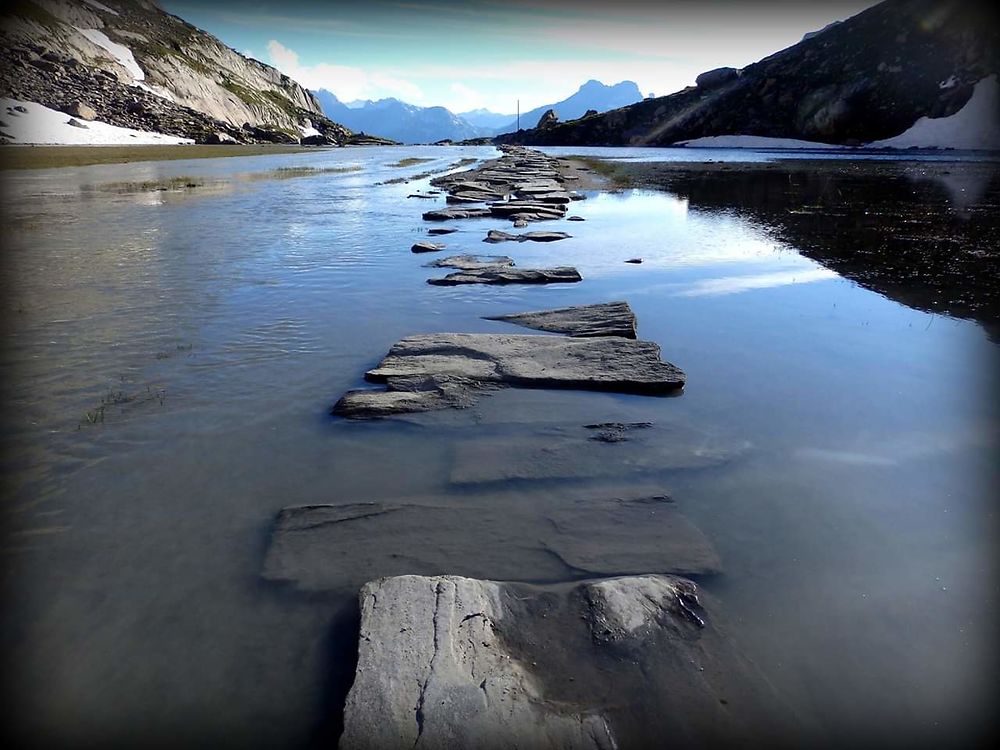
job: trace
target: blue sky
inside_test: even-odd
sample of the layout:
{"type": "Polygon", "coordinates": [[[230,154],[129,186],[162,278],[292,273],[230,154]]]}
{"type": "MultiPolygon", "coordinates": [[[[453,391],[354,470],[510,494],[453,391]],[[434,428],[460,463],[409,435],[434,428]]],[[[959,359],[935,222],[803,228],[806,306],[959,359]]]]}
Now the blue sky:
{"type": "Polygon", "coordinates": [[[719,66],[741,67],[800,40],[803,34],[850,16],[873,4],[870,0],[815,2],[686,0],[682,2],[605,1],[599,4],[553,0],[475,0],[458,4],[443,0],[371,0],[365,4],[300,0],[203,3],[199,0],[160,0],[164,9],[215,35],[230,46],[278,68],[310,89],[327,88],[344,101],[392,96],[422,106],[441,105],[457,112],[483,107],[505,113],[514,113],[519,98],[522,111],[564,98],[591,77],[608,83],[635,80],[644,94],[665,95],[691,84],[698,73],[719,66]]]}

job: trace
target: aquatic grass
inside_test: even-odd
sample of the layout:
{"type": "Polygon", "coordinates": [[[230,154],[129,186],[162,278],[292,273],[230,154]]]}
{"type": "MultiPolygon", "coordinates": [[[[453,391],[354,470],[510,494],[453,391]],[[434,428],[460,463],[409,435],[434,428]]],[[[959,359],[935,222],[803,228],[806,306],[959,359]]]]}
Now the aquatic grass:
{"type": "Polygon", "coordinates": [[[85,191],[111,192],[120,194],[166,191],[176,191],[192,189],[203,186],[205,182],[199,178],[188,176],[178,176],[170,178],[137,182],[122,182],[106,183],[95,185],[86,185],[81,188],[85,191]]]}
{"type": "Polygon", "coordinates": [[[422,163],[433,161],[433,159],[431,158],[407,157],[393,163],[386,165],[393,168],[399,168],[411,166],[422,163]]]}
{"type": "MultiPolygon", "coordinates": [[[[101,424],[105,422],[108,409],[115,406],[121,407],[120,411],[124,413],[124,409],[128,404],[139,405],[156,401],[162,406],[165,404],[166,392],[163,388],[154,388],[147,383],[144,390],[130,392],[120,389],[109,388],[107,392],[101,397],[98,405],[85,411],[83,419],[77,426],[78,431],[85,424],[101,424]]],[[[121,377],[124,383],[124,376],[121,377]]]]}
{"type": "Polygon", "coordinates": [[[445,173],[475,163],[479,159],[466,157],[455,162],[443,168],[435,170],[431,170],[407,177],[399,177],[376,183],[376,185],[387,185],[405,183],[415,180],[424,179],[439,174],[445,173]]]}
{"type": "Polygon", "coordinates": [[[0,149],[0,169],[35,169],[83,166],[87,165],[187,159],[269,155],[288,153],[314,153],[323,147],[286,144],[220,145],[171,145],[76,146],[44,146],[8,145],[0,149]]]}
{"type": "Polygon", "coordinates": [[[341,174],[361,171],[363,167],[356,165],[340,167],[325,167],[321,168],[308,166],[282,167],[263,172],[248,173],[241,176],[245,179],[252,180],[287,179],[324,174],[341,174]]]}
{"type": "Polygon", "coordinates": [[[621,163],[613,162],[606,160],[587,156],[577,155],[571,155],[566,158],[583,162],[590,170],[599,175],[608,179],[614,189],[626,189],[634,186],[632,180],[625,172],[621,163]]]}

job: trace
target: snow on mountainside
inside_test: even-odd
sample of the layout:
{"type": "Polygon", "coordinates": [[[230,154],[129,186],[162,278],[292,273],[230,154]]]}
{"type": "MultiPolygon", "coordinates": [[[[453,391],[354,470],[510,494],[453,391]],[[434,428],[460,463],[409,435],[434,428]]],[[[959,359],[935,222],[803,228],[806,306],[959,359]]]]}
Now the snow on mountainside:
{"type": "Polygon", "coordinates": [[[92,116],[115,125],[190,137],[200,141],[234,140],[240,142],[266,141],[299,142],[303,131],[318,131],[317,141],[338,142],[349,138],[350,132],[327,119],[314,97],[297,83],[270,66],[236,52],[212,36],[167,13],[148,0],[21,0],[5,7],[0,18],[0,95],[21,101],[35,102],[58,111],[94,112],[92,116]]]}

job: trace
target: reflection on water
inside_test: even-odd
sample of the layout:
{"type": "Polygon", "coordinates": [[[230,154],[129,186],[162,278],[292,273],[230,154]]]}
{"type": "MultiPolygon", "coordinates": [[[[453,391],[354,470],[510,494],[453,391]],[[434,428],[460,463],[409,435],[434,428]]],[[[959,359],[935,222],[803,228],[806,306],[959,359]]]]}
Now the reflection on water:
{"type": "MultiPolygon", "coordinates": [[[[662,485],[719,549],[725,573],[702,582],[721,607],[714,615],[773,684],[813,741],[956,739],[987,717],[995,678],[992,644],[996,615],[994,497],[998,415],[989,377],[998,363],[996,347],[976,324],[903,306],[808,260],[820,236],[842,236],[845,205],[819,202],[836,185],[818,174],[800,181],[750,181],[768,208],[757,212],[729,182],[690,179],[671,193],[594,194],[573,209],[588,221],[558,227],[578,236],[564,242],[512,247],[518,264],[576,265],[586,280],[569,288],[441,288],[408,247],[427,233],[419,217],[429,202],[405,199],[427,183],[375,185],[390,178],[445,167],[463,156],[492,157],[494,150],[417,147],[92,167],[4,175],[10,231],[3,277],[7,342],[3,353],[4,529],[7,674],[20,727],[37,739],[167,737],[276,747],[331,741],[351,664],[355,579],[330,595],[306,594],[259,579],[274,514],[284,506],[422,496],[474,504],[476,489],[452,485],[456,458],[471,441],[541,441],[600,421],[651,421],[660,427],[642,438],[694,433],[741,448],[729,461],[689,470],[607,459],[600,483],[662,485]],[[638,315],[640,332],[689,374],[684,396],[667,400],[610,394],[507,390],[486,398],[473,410],[364,424],[332,420],[326,409],[401,337],[419,332],[513,330],[480,316],[627,298],[638,315]],[[181,174],[231,186],[225,190],[152,193],[153,198],[83,191],[83,184],[175,178],[181,174]],[[285,166],[361,167],[360,171],[257,181],[235,177],[285,166]],[[410,155],[434,159],[403,171],[388,165],[410,155]],[[103,421],[86,418],[103,405],[103,421]]],[[[911,181],[887,186],[871,224],[910,218],[911,181]]],[[[484,231],[507,226],[487,220],[462,223],[446,240],[449,252],[484,252],[484,231]]],[[[544,487],[571,493],[596,481],[555,479],[544,487]]],[[[511,511],[532,507],[532,485],[520,484],[511,511]]],[[[943,244],[955,232],[950,220],[935,226],[943,244]]]]}

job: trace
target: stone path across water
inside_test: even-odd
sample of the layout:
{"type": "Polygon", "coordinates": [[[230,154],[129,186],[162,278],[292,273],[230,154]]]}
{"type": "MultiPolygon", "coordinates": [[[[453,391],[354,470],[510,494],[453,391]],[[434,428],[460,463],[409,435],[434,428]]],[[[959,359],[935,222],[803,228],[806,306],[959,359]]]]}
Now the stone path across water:
{"type": "MultiPolygon", "coordinates": [[[[773,703],[764,684],[708,618],[695,583],[677,576],[718,574],[722,566],[708,539],[680,513],[666,492],[568,489],[567,482],[604,476],[628,483],[640,472],[704,468],[727,462],[745,447],[681,426],[666,427],[647,422],[606,422],[537,434],[465,439],[455,444],[451,481],[464,495],[286,508],[279,514],[264,563],[263,577],[309,591],[332,591],[367,580],[361,591],[361,635],[355,679],[346,703],[341,748],[412,748],[489,746],[599,749],[658,744],[665,736],[743,738],[748,716],[757,721],[773,703]],[[620,694],[609,702],[604,686],[609,680],[620,694]],[[531,491],[501,492],[513,482],[531,491]]],[[[621,301],[495,316],[488,319],[562,335],[461,333],[422,334],[401,339],[365,378],[385,387],[349,391],[333,406],[333,413],[353,420],[474,406],[480,397],[498,388],[567,388],[651,395],[678,394],[686,381],[682,370],[661,359],[659,345],[638,339],[636,317],[627,302],[621,301]]],[[[585,196],[566,190],[557,160],[521,147],[505,147],[503,156],[476,169],[432,179],[451,205],[422,214],[427,222],[503,217],[519,227],[534,221],[565,218],[568,204],[585,196]]],[[[462,254],[434,260],[425,266],[458,270],[428,282],[433,285],[580,282],[576,268],[524,269],[508,256],[462,254]]],[[[509,233],[490,229],[484,242],[547,242],[571,239],[565,232],[509,233]]],[[[413,252],[435,252],[445,246],[420,241],[413,252]]],[[[455,228],[429,229],[431,235],[455,232],[455,228]]]]}

